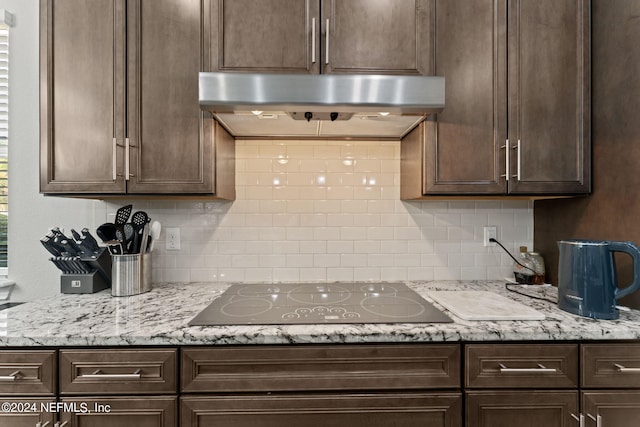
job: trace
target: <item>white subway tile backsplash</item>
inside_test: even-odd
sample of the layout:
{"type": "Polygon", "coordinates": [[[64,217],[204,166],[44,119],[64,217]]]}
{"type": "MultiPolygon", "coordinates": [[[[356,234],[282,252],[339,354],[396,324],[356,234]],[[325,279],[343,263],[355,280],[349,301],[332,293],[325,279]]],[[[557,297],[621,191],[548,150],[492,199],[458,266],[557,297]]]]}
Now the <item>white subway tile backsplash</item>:
{"type": "Polygon", "coordinates": [[[500,279],[511,275],[511,259],[498,247],[484,247],[482,242],[484,225],[497,226],[499,240],[513,253],[523,244],[532,249],[533,231],[533,202],[514,200],[400,201],[399,196],[400,168],[400,143],[392,141],[355,141],[237,140],[236,145],[236,201],[186,202],[148,201],[145,208],[153,218],[162,222],[163,227],[181,227],[181,251],[166,251],[160,241],[154,256],[154,281],[249,281],[258,282],[299,281],[308,282],[368,280],[500,279]]]}

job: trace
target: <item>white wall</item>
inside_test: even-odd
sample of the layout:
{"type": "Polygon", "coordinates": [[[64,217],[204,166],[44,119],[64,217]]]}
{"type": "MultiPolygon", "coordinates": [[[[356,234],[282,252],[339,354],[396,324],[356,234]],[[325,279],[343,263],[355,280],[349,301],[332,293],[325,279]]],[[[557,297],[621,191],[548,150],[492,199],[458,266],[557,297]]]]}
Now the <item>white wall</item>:
{"type": "MultiPolygon", "coordinates": [[[[304,141],[238,141],[237,185],[239,198],[234,202],[134,201],[134,209],[144,209],[165,227],[181,227],[182,249],[177,252],[166,251],[161,243],[154,255],[153,281],[228,280],[269,281],[448,279],[499,279],[509,274],[511,261],[497,249],[482,247],[482,225],[498,225],[498,237],[512,250],[522,243],[531,247],[533,228],[532,204],[522,201],[399,202],[399,143],[304,141]],[[354,158],[356,163],[346,167],[341,161],[354,158]]],[[[38,0],[0,0],[0,7],[15,13],[16,24],[11,33],[10,150],[10,180],[9,263],[10,277],[18,283],[12,300],[27,300],[59,292],[59,272],[47,261],[48,255],[38,241],[52,225],[58,225],[66,229],[88,227],[94,231],[121,203],[45,197],[39,194],[38,0]]]]}
{"type": "Polygon", "coordinates": [[[483,247],[483,226],[491,224],[498,226],[498,238],[513,251],[521,244],[531,247],[533,223],[531,201],[434,201],[404,202],[399,200],[400,142],[370,141],[240,141],[236,142],[236,178],[237,198],[236,202],[148,202],[146,206],[150,214],[167,226],[181,227],[182,249],[178,252],[166,251],[161,247],[155,255],[154,279],[158,280],[179,281],[229,280],[234,281],[315,281],[469,279],[501,279],[511,274],[511,261],[500,249],[483,247]]]}
{"type": "Polygon", "coordinates": [[[10,142],[9,153],[10,163],[9,182],[9,277],[18,283],[11,298],[16,301],[30,299],[59,292],[59,272],[48,260],[48,254],[38,241],[51,226],[58,225],[66,229],[88,227],[95,229],[96,220],[103,222],[105,205],[101,202],[43,197],[39,192],[39,89],[38,0],[0,0],[0,9],[5,9],[15,14],[15,24],[10,33],[10,142]]]}

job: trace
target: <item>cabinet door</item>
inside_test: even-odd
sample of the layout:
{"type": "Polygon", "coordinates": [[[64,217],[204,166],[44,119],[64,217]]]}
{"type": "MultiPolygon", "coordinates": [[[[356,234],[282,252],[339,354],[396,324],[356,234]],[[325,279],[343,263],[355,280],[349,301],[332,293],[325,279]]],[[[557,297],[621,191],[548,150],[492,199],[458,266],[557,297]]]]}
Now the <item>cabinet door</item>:
{"type": "Polygon", "coordinates": [[[320,61],[320,11],[319,0],[211,0],[211,8],[208,17],[212,29],[210,33],[211,47],[211,59],[208,63],[208,71],[235,71],[301,73],[318,73],[320,61]]]}
{"type": "Polygon", "coordinates": [[[432,42],[434,0],[378,0],[374,2],[367,0],[322,0],[322,73],[416,74],[421,75],[433,75],[432,42]]]}
{"type": "Polygon", "coordinates": [[[466,426],[473,427],[511,427],[515,426],[522,427],[562,427],[578,425],[571,414],[578,416],[578,391],[557,392],[529,390],[530,391],[506,391],[502,392],[492,391],[467,393],[466,406],[466,426]]]}
{"type": "Polygon", "coordinates": [[[48,422],[47,425],[53,427],[56,407],[48,406],[55,402],[55,398],[40,398],[36,399],[14,398],[2,398],[2,410],[0,410],[0,427],[32,427],[38,425],[43,425],[48,422]]]}
{"type": "Polygon", "coordinates": [[[212,426],[263,427],[301,426],[309,427],[332,426],[366,427],[389,426],[416,427],[462,427],[461,396],[455,393],[439,394],[399,394],[330,395],[320,394],[311,395],[231,396],[215,396],[181,397],[181,425],[204,427],[212,426]]]}
{"type": "Polygon", "coordinates": [[[124,144],[125,54],[125,0],[42,0],[40,6],[40,190],[44,193],[123,193],[126,189],[122,166],[124,152],[121,148],[124,144]]]}
{"type": "Polygon", "coordinates": [[[508,185],[510,193],[589,193],[590,186],[590,0],[550,0],[528,1],[514,0],[509,2],[509,65],[509,131],[511,178],[508,185]]]}
{"type": "Polygon", "coordinates": [[[101,397],[60,399],[62,403],[67,405],[68,410],[60,412],[60,419],[63,424],[66,420],[68,426],[79,427],[122,427],[126,426],[145,427],[177,427],[177,397],[160,397],[148,396],[142,397],[124,396],[122,397],[101,397]]]}
{"type": "Polygon", "coordinates": [[[582,411],[586,418],[586,422],[585,427],[637,427],[640,416],[640,391],[605,391],[595,392],[582,392],[582,411]]]}
{"type": "Polygon", "coordinates": [[[204,51],[201,18],[203,13],[201,0],[135,0],[128,3],[128,149],[131,175],[128,182],[128,193],[214,193],[215,186],[214,139],[214,121],[206,119],[198,104],[198,76],[204,51]]]}
{"type": "Polygon", "coordinates": [[[438,0],[436,9],[435,56],[435,74],[446,77],[446,106],[443,112],[429,118],[425,123],[424,187],[423,194],[501,194],[506,192],[505,169],[505,145],[507,125],[506,68],[506,12],[505,3],[492,0],[478,0],[471,2],[464,0],[438,0]]]}

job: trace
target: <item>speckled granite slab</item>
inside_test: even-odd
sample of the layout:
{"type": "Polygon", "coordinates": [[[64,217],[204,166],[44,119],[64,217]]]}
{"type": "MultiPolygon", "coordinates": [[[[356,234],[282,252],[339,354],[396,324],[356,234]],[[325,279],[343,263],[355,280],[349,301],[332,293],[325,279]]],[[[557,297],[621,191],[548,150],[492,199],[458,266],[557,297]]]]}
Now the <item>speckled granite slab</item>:
{"type": "Polygon", "coordinates": [[[427,294],[431,291],[472,290],[491,291],[529,306],[546,315],[543,321],[475,321],[459,319],[437,303],[433,304],[452,317],[454,324],[394,324],[227,326],[188,326],[188,322],[226,289],[229,283],[177,283],[155,284],[153,290],[145,294],[128,297],[112,297],[108,291],[92,294],[61,294],[20,305],[0,312],[0,346],[75,346],[184,345],[270,344],[315,343],[394,343],[478,341],[571,340],[640,340],[640,311],[621,312],[619,320],[607,321],[584,318],[559,310],[555,302],[557,295],[555,287],[517,286],[511,288],[540,299],[534,299],[506,290],[503,282],[470,281],[434,281],[429,282],[405,282],[413,289],[432,302],[427,294]]]}

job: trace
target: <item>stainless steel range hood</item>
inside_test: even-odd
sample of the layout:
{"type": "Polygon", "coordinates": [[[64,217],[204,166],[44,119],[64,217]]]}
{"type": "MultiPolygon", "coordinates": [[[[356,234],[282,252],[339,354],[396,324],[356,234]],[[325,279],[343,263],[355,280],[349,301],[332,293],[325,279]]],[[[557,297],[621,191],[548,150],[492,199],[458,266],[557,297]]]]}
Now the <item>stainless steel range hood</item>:
{"type": "Polygon", "coordinates": [[[199,74],[199,95],[201,108],[212,113],[217,120],[235,137],[300,137],[401,138],[429,115],[440,111],[444,108],[445,86],[444,77],[334,74],[327,75],[230,73],[204,72],[199,74]]]}

